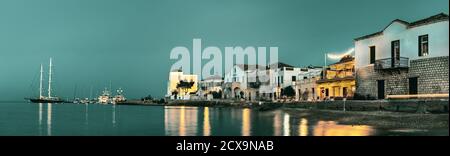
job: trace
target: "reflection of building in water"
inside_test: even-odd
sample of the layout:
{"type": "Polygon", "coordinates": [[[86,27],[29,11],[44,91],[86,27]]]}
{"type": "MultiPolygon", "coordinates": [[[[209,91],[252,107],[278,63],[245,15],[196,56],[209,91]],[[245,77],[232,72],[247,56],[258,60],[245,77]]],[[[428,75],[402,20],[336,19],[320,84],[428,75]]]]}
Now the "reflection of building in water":
{"type": "Polygon", "coordinates": [[[186,106],[174,107],[167,106],[163,109],[165,109],[165,129],[166,135],[177,136],[192,136],[197,135],[197,127],[198,123],[197,119],[198,109],[197,107],[184,107],[186,106]]]}
{"type": "Polygon", "coordinates": [[[242,130],[241,132],[242,136],[250,136],[251,134],[251,110],[248,108],[244,108],[246,109],[242,109],[242,130]]]}
{"type": "Polygon", "coordinates": [[[286,113],[284,114],[283,123],[283,136],[290,136],[290,126],[289,119],[290,117],[288,113],[286,113]]]}
{"type": "Polygon", "coordinates": [[[308,120],[304,118],[301,118],[300,122],[299,123],[298,132],[299,134],[297,135],[302,136],[308,136],[308,120]]]}
{"type": "Polygon", "coordinates": [[[274,132],[274,136],[280,136],[281,134],[281,125],[282,127],[281,120],[281,111],[276,111],[274,115],[274,120],[273,124],[274,132]]]}
{"type": "Polygon", "coordinates": [[[206,136],[210,136],[211,134],[211,129],[209,117],[209,108],[207,107],[205,107],[204,110],[203,116],[204,114],[203,121],[203,135],[206,136]]]}
{"type": "Polygon", "coordinates": [[[274,136],[282,136],[280,135],[286,136],[290,136],[291,129],[290,128],[290,115],[287,113],[282,112],[280,111],[276,111],[274,115],[274,120],[273,124],[274,130],[274,136]]]}
{"type": "Polygon", "coordinates": [[[179,117],[179,124],[178,129],[179,127],[179,131],[178,135],[181,136],[186,136],[186,130],[185,126],[186,128],[185,118],[186,114],[185,116],[185,108],[183,105],[181,109],[180,108],[179,117]]]}
{"type": "Polygon", "coordinates": [[[374,133],[374,129],[370,126],[361,125],[361,126],[342,125],[338,125],[336,122],[332,121],[319,121],[315,127],[314,128],[314,136],[366,136],[370,135],[374,133]]]}

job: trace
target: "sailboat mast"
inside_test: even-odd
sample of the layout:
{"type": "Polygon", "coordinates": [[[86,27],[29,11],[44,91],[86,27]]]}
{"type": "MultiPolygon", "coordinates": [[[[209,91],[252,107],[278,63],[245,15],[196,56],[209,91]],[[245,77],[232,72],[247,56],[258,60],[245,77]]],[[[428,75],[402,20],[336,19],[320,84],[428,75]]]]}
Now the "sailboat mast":
{"type": "Polygon", "coordinates": [[[50,58],[49,68],[49,72],[48,85],[48,96],[50,99],[51,95],[51,89],[52,75],[52,58],[50,58]]]}
{"type": "Polygon", "coordinates": [[[39,94],[39,98],[42,98],[42,92],[43,88],[42,90],[43,78],[43,67],[41,63],[40,70],[40,81],[39,94]]]}
{"type": "Polygon", "coordinates": [[[93,87],[91,85],[90,90],[90,94],[89,99],[92,99],[93,87]]]}

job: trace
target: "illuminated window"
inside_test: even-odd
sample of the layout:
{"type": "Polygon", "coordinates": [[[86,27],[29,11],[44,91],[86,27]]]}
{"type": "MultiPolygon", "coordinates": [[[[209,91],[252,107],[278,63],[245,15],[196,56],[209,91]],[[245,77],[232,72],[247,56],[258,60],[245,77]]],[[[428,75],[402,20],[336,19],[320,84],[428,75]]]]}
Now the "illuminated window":
{"type": "Polygon", "coordinates": [[[427,56],[429,52],[428,47],[429,47],[428,44],[428,35],[421,35],[423,36],[419,36],[419,54],[417,55],[422,56],[427,56]]]}

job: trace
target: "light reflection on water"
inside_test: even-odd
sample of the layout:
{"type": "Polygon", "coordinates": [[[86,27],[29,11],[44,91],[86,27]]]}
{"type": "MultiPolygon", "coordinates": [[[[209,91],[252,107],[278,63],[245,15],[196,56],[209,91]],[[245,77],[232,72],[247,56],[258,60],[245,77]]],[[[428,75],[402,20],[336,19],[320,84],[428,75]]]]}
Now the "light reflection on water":
{"type": "MultiPolygon", "coordinates": [[[[343,125],[335,121],[322,121],[319,117],[301,116],[295,113],[290,113],[280,110],[263,112],[245,108],[241,109],[233,108],[201,107],[175,106],[133,106],[111,105],[83,104],[51,104],[43,103],[39,104],[23,103],[2,103],[0,106],[0,135],[149,135],[186,136],[299,136],[349,136],[379,135],[381,131],[376,131],[373,127],[365,125],[355,126],[347,125],[343,125]]],[[[407,133],[401,131],[394,134],[407,133]]]]}
{"type": "Polygon", "coordinates": [[[207,107],[204,108],[204,112],[203,125],[204,125],[203,128],[203,136],[210,136],[211,134],[210,130],[211,131],[209,116],[209,108],[207,107]]]}
{"type": "Polygon", "coordinates": [[[298,135],[301,136],[308,136],[308,120],[304,118],[301,118],[298,128],[298,135]]]}
{"type": "Polygon", "coordinates": [[[288,113],[281,111],[276,111],[272,113],[252,111],[253,110],[247,108],[241,109],[221,109],[205,107],[204,108],[198,107],[174,106],[165,106],[165,134],[172,136],[192,136],[201,135],[205,136],[216,135],[239,135],[243,136],[260,135],[289,136],[363,136],[374,135],[375,131],[373,127],[365,125],[341,125],[334,121],[310,121],[306,118],[297,118],[292,116],[288,113]],[[229,112],[229,115],[226,120],[234,120],[228,123],[226,132],[215,132],[219,130],[219,125],[223,123],[214,123],[221,121],[215,119],[212,114],[219,113],[219,111],[224,112],[229,112]],[[272,127],[272,133],[266,129],[258,129],[254,127],[272,127]],[[237,127],[240,133],[236,133],[232,127],[237,127]],[[266,120],[255,120],[258,118],[263,118],[266,120]],[[240,122],[232,122],[235,120],[240,120],[240,122]]]}
{"type": "Polygon", "coordinates": [[[242,122],[241,135],[244,136],[250,136],[251,134],[251,110],[247,108],[243,108],[245,109],[242,109],[242,122]]]}
{"type": "Polygon", "coordinates": [[[39,127],[38,126],[39,135],[42,135],[42,122],[43,108],[43,104],[41,103],[39,103],[39,111],[38,115],[39,113],[38,120],[38,125],[39,127]]]}
{"type": "Polygon", "coordinates": [[[283,124],[283,136],[290,136],[290,128],[289,117],[290,117],[288,113],[284,113],[283,124]]]}
{"type": "Polygon", "coordinates": [[[368,136],[374,134],[374,130],[371,126],[361,125],[354,126],[350,125],[340,125],[338,124],[334,121],[319,121],[315,127],[314,130],[314,136],[368,136]]]}
{"type": "Polygon", "coordinates": [[[47,105],[47,135],[50,136],[51,136],[52,132],[51,134],[52,129],[51,124],[52,126],[52,105],[53,104],[49,103],[47,105]]]}
{"type": "Polygon", "coordinates": [[[197,131],[198,121],[197,116],[198,112],[198,108],[194,107],[191,107],[182,106],[178,107],[166,107],[164,108],[164,112],[165,120],[164,118],[165,131],[166,135],[175,136],[193,136],[197,135],[197,131]]]}
{"type": "MultiPolygon", "coordinates": [[[[52,103],[47,103],[47,108],[46,106],[47,111],[45,115],[46,115],[47,120],[46,125],[45,125],[47,129],[46,130],[47,133],[46,134],[47,136],[51,136],[52,134],[52,103]]],[[[43,135],[43,131],[42,133],[43,127],[44,125],[42,124],[43,118],[44,107],[42,106],[44,105],[43,103],[39,103],[38,106],[39,107],[38,112],[38,131],[39,135],[43,135]]]]}
{"type": "Polygon", "coordinates": [[[274,135],[279,136],[282,129],[283,132],[282,136],[289,136],[293,135],[304,136],[366,136],[375,135],[375,131],[374,127],[365,125],[343,125],[339,124],[335,121],[322,121],[324,120],[313,121],[309,122],[307,118],[295,118],[291,117],[288,113],[280,111],[276,111],[273,118],[274,120],[274,135]],[[293,121],[295,120],[299,120],[296,125],[293,121]],[[296,133],[295,133],[291,130],[296,130],[296,133]],[[295,125],[296,129],[292,129],[295,125]],[[283,118],[280,117],[283,115],[283,118]]]}

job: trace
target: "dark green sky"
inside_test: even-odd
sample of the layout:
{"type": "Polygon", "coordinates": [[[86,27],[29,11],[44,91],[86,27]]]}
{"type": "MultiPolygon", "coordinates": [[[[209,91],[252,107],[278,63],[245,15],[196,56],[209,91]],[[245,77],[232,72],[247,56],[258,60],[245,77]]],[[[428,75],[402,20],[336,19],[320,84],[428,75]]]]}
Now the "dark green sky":
{"type": "Polygon", "coordinates": [[[149,94],[161,97],[165,92],[169,69],[175,61],[169,60],[170,49],[177,46],[185,46],[191,49],[193,38],[202,38],[203,46],[218,46],[222,51],[225,46],[279,46],[279,60],[290,64],[299,66],[323,64],[323,52],[342,51],[352,47],[354,38],[381,30],[392,20],[398,18],[408,21],[418,20],[441,12],[448,13],[449,0],[126,0],[0,0],[0,100],[20,100],[24,97],[37,93],[37,82],[40,63],[48,64],[48,58],[53,56],[55,65],[55,92],[62,97],[73,97],[75,84],[78,84],[77,96],[89,96],[89,87],[93,86],[95,94],[112,82],[113,88],[122,87],[131,99],[149,94]]]}

